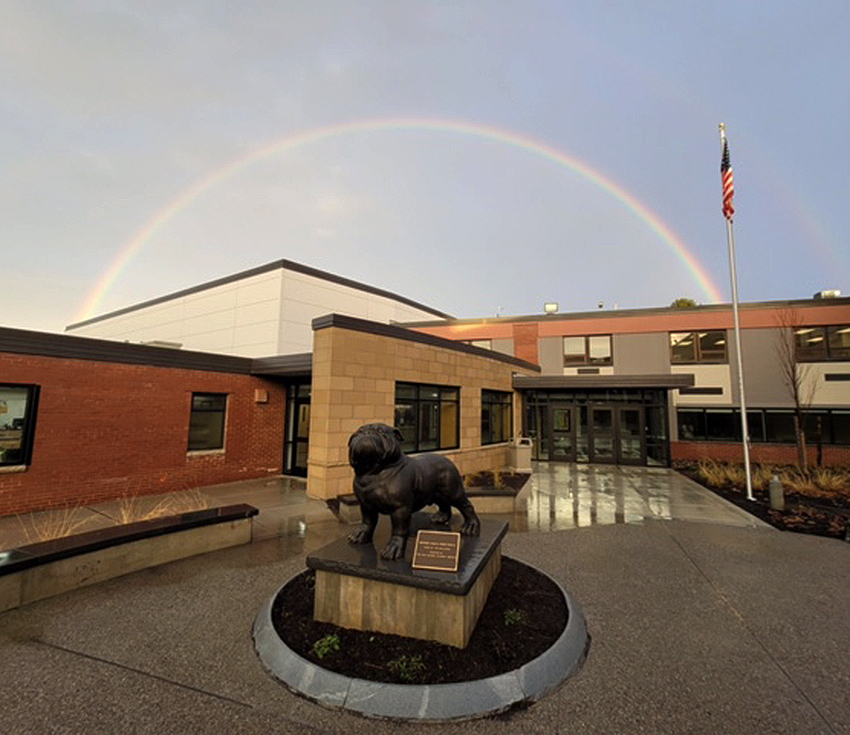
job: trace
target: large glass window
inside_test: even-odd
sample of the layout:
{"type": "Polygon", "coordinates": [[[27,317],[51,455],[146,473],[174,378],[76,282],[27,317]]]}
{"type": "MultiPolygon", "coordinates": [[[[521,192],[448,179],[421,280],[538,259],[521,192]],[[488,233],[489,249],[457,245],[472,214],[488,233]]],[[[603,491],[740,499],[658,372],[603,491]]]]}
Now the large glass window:
{"type": "Polygon", "coordinates": [[[564,366],[583,365],[612,365],[611,335],[592,335],[590,336],[568,336],[563,338],[564,366]]]}
{"type": "Polygon", "coordinates": [[[796,356],[799,361],[846,360],[850,359],[850,324],[824,327],[802,327],[795,329],[794,333],[796,356]]]}
{"type": "Polygon", "coordinates": [[[727,362],[726,332],[722,330],[712,331],[680,333],[670,333],[670,357],[672,363],[722,363],[727,362]]]}
{"type": "Polygon", "coordinates": [[[705,414],[703,409],[694,409],[692,410],[682,409],[677,412],[678,434],[680,440],[700,440],[705,439],[706,435],[705,420],[705,414]]]}
{"type": "MultiPolygon", "coordinates": [[[[741,441],[740,409],[687,408],[677,410],[678,435],[679,441],[741,441]]],[[[784,443],[791,444],[796,442],[794,412],[790,409],[747,409],[748,431],[752,442],[784,443]]],[[[819,440],[824,444],[850,445],[850,411],[834,409],[807,412],[804,421],[807,444],[814,444],[819,440]]]]}
{"type": "Polygon", "coordinates": [[[481,444],[489,444],[508,441],[512,436],[513,429],[512,424],[512,416],[513,394],[509,392],[504,392],[489,390],[482,390],[481,433],[481,444]]]}
{"type": "Polygon", "coordinates": [[[835,444],[842,445],[850,445],[850,411],[840,410],[831,411],[832,440],[835,444]]]}
{"type": "Polygon", "coordinates": [[[0,385],[0,466],[28,465],[31,460],[38,392],[38,386],[26,385],[7,385],[0,385]]]}
{"type": "Polygon", "coordinates": [[[728,409],[706,409],[706,435],[708,440],[740,440],[741,436],[741,421],[739,412],[728,409]]]}
{"type": "Polygon", "coordinates": [[[765,429],[767,442],[788,443],[794,443],[796,439],[794,416],[793,411],[773,410],[769,410],[765,412],[765,429]]]}
{"type": "Polygon", "coordinates": [[[415,452],[457,448],[459,444],[459,388],[452,387],[398,382],[396,386],[395,415],[395,427],[401,431],[403,437],[402,448],[404,452],[415,452]]]}
{"type": "Polygon", "coordinates": [[[188,451],[214,450],[223,448],[226,411],[227,394],[192,393],[192,399],[188,445],[188,451]]]}

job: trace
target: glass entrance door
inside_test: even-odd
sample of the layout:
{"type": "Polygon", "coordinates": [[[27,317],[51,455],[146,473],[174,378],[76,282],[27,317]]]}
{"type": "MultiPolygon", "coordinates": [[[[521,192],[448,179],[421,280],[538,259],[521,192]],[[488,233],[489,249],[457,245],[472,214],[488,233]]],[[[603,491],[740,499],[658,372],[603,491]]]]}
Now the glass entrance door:
{"type": "Polygon", "coordinates": [[[290,385],[288,390],[286,426],[284,448],[284,474],[307,477],[307,466],[309,440],[311,384],[307,383],[290,385]]]}
{"type": "Polygon", "coordinates": [[[646,446],[644,434],[644,412],[642,407],[638,406],[617,407],[617,444],[616,451],[618,464],[637,464],[642,465],[646,464],[646,446]]]}
{"type": "Polygon", "coordinates": [[[575,423],[574,418],[575,407],[569,404],[551,404],[549,411],[549,459],[555,461],[570,462],[575,460],[575,423]]]}
{"type": "Polygon", "coordinates": [[[590,461],[597,463],[636,464],[642,465],[646,463],[646,446],[644,434],[644,425],[643,408],[639,406],[590,406],[590,461]]]}
{"type": "Polygon", "coordinates": [[[611,463],[616,462],[615,447],[615,434],[614,411],[613,407],[605,407],[591,406],[589,432],[590,438],[590,462],[599,463],[611,463]]]}

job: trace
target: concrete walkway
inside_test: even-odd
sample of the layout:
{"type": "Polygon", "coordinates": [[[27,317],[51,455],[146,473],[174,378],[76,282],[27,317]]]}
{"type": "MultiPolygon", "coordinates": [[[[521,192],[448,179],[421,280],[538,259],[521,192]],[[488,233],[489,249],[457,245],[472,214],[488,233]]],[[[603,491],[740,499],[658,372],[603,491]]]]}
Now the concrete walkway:
{"type": "Polygon", "coordinates": [[[324,508],[281,480],[263,480],[252,490],[227,486],[210,490],[223,500],[236,490],[240,501],[265,498],[258,521],[258,538],[253,544],[165,565],[0,614],[0,708],[3,733],[395,733],[400,732],[545,733],[850,733],[850,545],[837,541],[773,531],[668,470],[539,466],[524,531],[514,526],[504,545],[505,553],[541,568],[561,582],[582,605],[593,640],[587,662],[578,676],[531,708],[496,719],[441,726],[377,722],[325,709],[292,695],[264,673],[254,653],[249,631],[260,604],[304,565],[304,554],[347,532],[324,508]]]}

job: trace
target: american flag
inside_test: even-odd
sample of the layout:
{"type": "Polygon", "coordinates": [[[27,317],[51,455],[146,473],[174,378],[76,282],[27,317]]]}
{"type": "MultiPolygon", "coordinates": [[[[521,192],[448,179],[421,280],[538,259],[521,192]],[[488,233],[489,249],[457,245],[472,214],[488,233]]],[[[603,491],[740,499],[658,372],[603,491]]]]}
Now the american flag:
{"type": "Polygon", "coordinates": [[[734,194],[733,173],[731,166],[727,140],[723,136],[723,142],[722,157],[720,170],[722,183],[723,205],[723,214],[731,223],[734,213],[733,198],[734,194]]]}

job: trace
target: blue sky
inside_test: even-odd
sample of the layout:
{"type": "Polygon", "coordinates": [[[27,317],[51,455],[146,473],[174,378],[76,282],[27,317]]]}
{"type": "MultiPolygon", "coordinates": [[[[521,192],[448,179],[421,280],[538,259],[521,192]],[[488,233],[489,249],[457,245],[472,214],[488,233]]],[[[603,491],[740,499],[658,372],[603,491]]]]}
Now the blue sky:
{"type": "Polygon", "coordinates": [[[463,317],[539,313],[544,301],[558,301],[563,311],[667,305],[678,296],[711,300],[680,254],[649,222],[650,214],[674,235],[723,295],[730,295],[725,220],[721,217],[718,122],[727,124],[737,194],[735,229],[740,300],[806,298],[825,287],[850,291],[847,125],[850,11],[846,2],[572,2],[192,2],[7,2],[0,5],[0,232],[4,261],[0,283],[0,325],[59,332],[92,305],[101,313],[284,257],[378,286],[463,317]],[[354,128],[278,150],[274,142],[320,129],[390,118],[443,121],[448,127],[354,128]],[[583,172],[520,145],[450,129],[452,125],[488,128],[547,147],[581,165],[583,172]],[[135,253],[107,283],[109,266],[134,243],[135,253]],[[215,173],[261,150],[273,150],[218,178],[215,173]],[[154,228],[151,223],[182,197],[185,202],[154,228]],[[214,182],[192,199],[185,195],[210,176],[214,182]]]}

